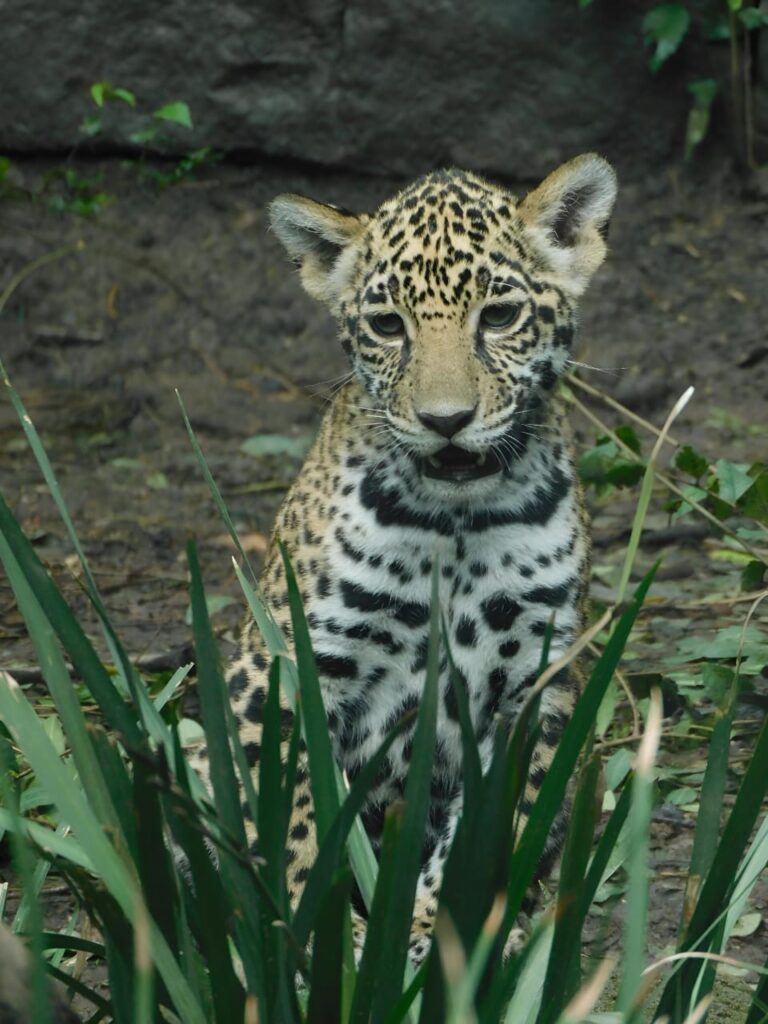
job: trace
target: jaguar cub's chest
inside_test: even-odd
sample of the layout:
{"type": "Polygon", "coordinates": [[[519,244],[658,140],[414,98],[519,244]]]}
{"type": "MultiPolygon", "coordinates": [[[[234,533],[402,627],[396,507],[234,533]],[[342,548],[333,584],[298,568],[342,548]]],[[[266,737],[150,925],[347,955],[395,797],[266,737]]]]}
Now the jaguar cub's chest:
{"type": "MultiPolygon", "coordinates": [[[[587,551],[570,464],[561,447],[545,451],[532,446],[528,459],[493,506],[485,509],[457,508],[449,514],[415,501],[396,463],[382,464],[375,453],[340,471],[329,505],[334,511],[320,529],[315,574],[304,583],[306,608],[336,753],[343,767],[353,776],[372,755],[394,724],[409,710],[418,706],[425,682],[433,563],[437,560],[439,605],[459,683],[465,690],[482,757],[487,758],[496,716],[512,721],[536,675],[546,623],[555,615],[554,649],[563,649],[573,638],[579,626],[579,591],[587,551]]],[[[449,675],[448,656],[443,652],[440,663],[437,759],[434,784],[451,793],[461,780],[461,745],[456,694],[449,675]]],[[[369,802],[385,804],[400,793],[407,772],[412,735],[407,732],[392,746],[386,780],[369,802]]]]}

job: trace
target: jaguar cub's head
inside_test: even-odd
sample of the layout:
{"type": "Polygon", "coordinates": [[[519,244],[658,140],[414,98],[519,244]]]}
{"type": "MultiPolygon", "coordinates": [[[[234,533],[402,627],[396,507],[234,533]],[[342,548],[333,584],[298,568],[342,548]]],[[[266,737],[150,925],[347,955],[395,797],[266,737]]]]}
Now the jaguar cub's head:
{"type": "Polygon", "coordinates": [[[547,399],[566,364],[573,334],[576,302],[606,254],[604,235],[616,195],[616,176],[606,160],[588,153],[563,165],[520,201],[504,189],[470,173],[454,170],[434,172],[418,180],[369,215],[356,215],[294,195],[279,196],[270,207],[272,227],[300,268],[305,290],[328,305],[337,318],[341,339],[360,381],[398,446],[415,460],[426,488],[437,496],[457,499],[489,495],[543,424],[547,399]]]}

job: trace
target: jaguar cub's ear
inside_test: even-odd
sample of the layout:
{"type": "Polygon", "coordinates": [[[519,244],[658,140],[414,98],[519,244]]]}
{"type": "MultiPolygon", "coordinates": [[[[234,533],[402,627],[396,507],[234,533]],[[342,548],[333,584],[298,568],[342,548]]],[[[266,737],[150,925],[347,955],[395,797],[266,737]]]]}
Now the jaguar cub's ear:
{"type": "Polygon", "coordinates": [[[351,267],[351,261],[354,256],[354,243],[361,234],[368,219],[366,215],[358,216],[298,195],[286,194],[277,197],[269,206],[270,224],[290,256],[300,266],[302,282],[307,292],[319,300],[333,304],[351,267]]]}
{"type": "Polygon", "coordinates": [[[617,192],[617,179],[612,167],[602,158],[594,154],[584,154],[564,164],[551,174],[523,200],[518,209],[539,251],[563,280],[563,285],[575,294],[581,294],[595,271],[604,260],[606,252],[605,235],[617,192]]]}

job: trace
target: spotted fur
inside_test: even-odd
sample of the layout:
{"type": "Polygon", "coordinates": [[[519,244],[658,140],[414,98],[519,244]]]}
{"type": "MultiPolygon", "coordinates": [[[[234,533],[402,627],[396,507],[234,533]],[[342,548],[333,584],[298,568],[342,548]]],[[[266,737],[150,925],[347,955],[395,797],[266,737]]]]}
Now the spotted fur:
{"type": "MultiPolygon", "coordinates": [[[[587,526],[556,383],[566,366],[574,333],[577,301],[606,252],[603,234],[616,195],[615,175],[604,160],[588,154],[563,165],[523,200],[473,174],[456,170],[435,172],[414,182],[370,215],[358,216],[296,196],[280,196],[271,206],[272,227],[298,265],[307,292],[329,305],[354,374],[331,405],[303,468],[280,510],[262,578],[263,595],[290,641],[291,633],[283,568],[274,540],[284,540],[292,556],[311,631],[334,752],[352,780],[399,718],[419,703],[425,675],[431,568],[439,559],[440,599],[453,656],[467,695],[483,764],[489,761],[494,729],[509,728],[536,677],[545,626],[555,614],[550,659],[558,658],[582,629],[589,554],[587,526]]],[[[426,950],[447,851],[461,810],[462,759],[457,707],[443,658],[431,805],[413,926],[412,951],[418,960],[426,950]]],[[[246,627],[228,678],[231,698],[250,765],[257,766],[268,662],[263,640],[253,624],[246,627]]],[[[530,809],[579,690],[573,675],[562,672],[543,696],[541,740],[534,754],[524,807],[530,809]]],[[[291,898],[296,901],[316,852],[313,811],[306,765],[301,763],[286,854],[291,898]]],[[[386,806],[403,795],[413,739],[412,731],[396,740],[361,816],[374,847],[379,848],[386,806]]],[[[552,851],[560,841],[562,822],[549,838],[552,851]]],[[[205,749],[197,763],[206,778],[205,749]]]]}

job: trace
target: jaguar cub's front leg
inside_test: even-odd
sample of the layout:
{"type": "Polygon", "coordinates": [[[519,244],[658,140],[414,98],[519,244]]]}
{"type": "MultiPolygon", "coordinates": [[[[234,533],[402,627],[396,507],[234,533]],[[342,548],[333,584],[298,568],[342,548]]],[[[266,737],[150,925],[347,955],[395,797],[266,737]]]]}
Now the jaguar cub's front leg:
{"type": "MultiPolygon", "coordinates": [[[[538,726],[539,737],[533,749],[526,784],[520,799],[515,819],[509,822],[510,841],[515,845],[519,842],[557,748],[564,727],[571,715],[580,689],[578,673],[564,669],[555,676],[543,701],[538,726]]],[[[410,946],[413,961],[419,964],[428,951],[447,859],[463,810],[463,793],[459,793],[453,800],[441,835],[420,873],[415,904],[410,946]]],[[[557,816],[549,833],[536,880],[526,896],[523,915],[509,937],[506,947],[506,954],[515,949],[524,941],[529,916],[539,901],[538,879],[546,875],[553,860],[561,850],[568,813],[567,800],[557,816]]],[[[515,723],[500,721],[497,726],[510,733],[515,723]]],[[[485,911],[490,912],[490,904],[485,911]]]]}

